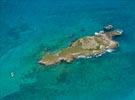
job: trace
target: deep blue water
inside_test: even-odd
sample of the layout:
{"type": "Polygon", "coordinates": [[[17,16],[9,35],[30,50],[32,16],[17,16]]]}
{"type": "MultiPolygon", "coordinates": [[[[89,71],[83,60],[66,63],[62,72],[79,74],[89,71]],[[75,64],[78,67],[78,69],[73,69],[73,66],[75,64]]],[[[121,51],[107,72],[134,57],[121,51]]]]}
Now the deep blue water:
{"type": "Polygon", "coordinates": [[[3,100],[135,100],[135,48],[134,44],[135,38],[135,32],[134,34],[135,26],[134,24],[135,20],[135,0],[131,0],[76,0],[0,0],[0,99],[3,100]],[[76,60],[70,63],[63,63],[55,65],[49,68],[45,66],[39,65],[37,62],[41,59],[42,55],[48,51],[54,52],[59,50],[67,46],[74,40],[83,36],[88,35],[92,35],[95,31],[99,31],[105,24],[112,24],[117,27],[124,30],[124,32],[122,36],[115,38],[120,43],[120,47],[115,51],[111,53],[107,53],[101,57],[89,59],[82,59],[76,60]],[[14,73],[14,77],[11,77],[11,73],[14,73]]]}

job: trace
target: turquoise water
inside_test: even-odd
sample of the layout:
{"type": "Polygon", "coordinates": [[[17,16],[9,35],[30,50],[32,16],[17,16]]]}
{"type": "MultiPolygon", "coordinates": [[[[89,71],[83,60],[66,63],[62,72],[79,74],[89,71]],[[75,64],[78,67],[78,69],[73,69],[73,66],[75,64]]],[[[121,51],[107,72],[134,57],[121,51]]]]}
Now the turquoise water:
{"type": "Polygon", "coordinates": [[[92,1],[88,0],[22,0],[0,0],[0,99],[3,100],[71,100],[135,100],[135,48],[134,44],[135,36],[134,32],[135,28],[134,22],[135,22],[135,11],[134,1],[124,0],[101,0],[103,1],[95,0],[92,1]],[[117,27],[124,30],[124,32],[122,36],[115,38],[120,43],[120,47],[115,51],[111,53],[107,53],[101,57],[89,59],[82,59],[76,60],[70,63],[63,63],[55,65],[49,68],[40,64],[36,63],[41,59],[42,55],[48,51],[55,52],[67,46],[74,40],[83,36],[88,35],[92,35],[95,31],[99,31],[105,24],[112,24],[117,27]],[[15,75],[12,78],[12,72],[15,75]]]}

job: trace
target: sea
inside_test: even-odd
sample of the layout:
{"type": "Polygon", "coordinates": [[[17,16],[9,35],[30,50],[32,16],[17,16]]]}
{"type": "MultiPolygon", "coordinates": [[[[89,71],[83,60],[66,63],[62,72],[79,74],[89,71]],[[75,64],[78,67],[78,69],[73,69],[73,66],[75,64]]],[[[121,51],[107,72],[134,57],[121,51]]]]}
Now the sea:
{"type": "Polygon", "coordinates": [[[135,0],[0,0],[0,100],[135,100],[135,0]],[[75,40],[84,36],[92,35],[96,32],[102,30],[103,26],[110,24],[119,29],[123,30],[122,36],[114,37],[114,40],[119,42],[119,47],[112,52],[106,53],[99,57],[89,58],[86,59],[84,58],[77,59],[72,62],[68,63],[64,62],[56,64],[51,66],[41,65],[37,62],[47,53],[50,52],[54,53],[70,45],[75,40]]]}

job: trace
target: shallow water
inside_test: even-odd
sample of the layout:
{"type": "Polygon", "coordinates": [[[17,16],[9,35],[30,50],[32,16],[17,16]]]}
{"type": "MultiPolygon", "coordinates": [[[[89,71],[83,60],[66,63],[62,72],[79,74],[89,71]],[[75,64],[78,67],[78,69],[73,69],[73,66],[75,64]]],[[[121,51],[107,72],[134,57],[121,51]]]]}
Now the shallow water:
{"type": "Polygon", "coordinates": [[[135,36],[134,32],[135,26],[134,24],[135,20],[135,14],[133,11],[135,10],[134,1],[124,0],[101,0],[103,1],[96,0],[92,1],[88,0],[63,0],[65,1],[59,0],[21,0],[23,1],[17,0],[1,0],[0,3],[0,100],[31,100],[29,99],[37,100],[103,100],[135,100],[135,61],[134,63],[135,55],[135,49],[134,44],[135,36]],[[124,32],[122,36],[115,38],[120,43],[120,47],[111,53],[107,53],[102,56],[97,58],[83,59],[79,59],[74,61],[70,63],[63,63],[55,65],[49,68],[45,66],[41,65],[37,63],[41,58],[43,54],[49,51],[55,52],[67,46],[76,39],[86,35],[91,35],[100,30],[105,24],[112,24],[117,27],[124,30],[124,32]],[[11,75],[13,72],[14,76],[11,75]]]}

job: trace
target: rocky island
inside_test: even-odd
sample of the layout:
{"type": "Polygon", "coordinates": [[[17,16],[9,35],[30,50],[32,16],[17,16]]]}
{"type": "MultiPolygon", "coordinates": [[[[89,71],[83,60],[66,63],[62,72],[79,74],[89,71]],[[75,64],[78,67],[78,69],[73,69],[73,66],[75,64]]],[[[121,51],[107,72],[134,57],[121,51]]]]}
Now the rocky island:
{"type": "Polygon", "coordinates": [[[79,39],[73,42],[69,47],[65,48],[60,51],[56,53],[49,53],[43,56],[43,58],[38,62],[41,64],[48,65],[52,65],[62,61],[69,62],[73,61],[75,59],[83,57],[84,58],[90,57],[94,57],[102,54],[117,47],[118,47],[118,42],[113,40],[113,36],[121,35],[122,33],[123,32],[119,30],[115,30],[113,26],[111,25],[109,25],[105,27],[104,26],[103,31],[97,32],[96,32],[94,36],[86,36],[79,39]]]}

